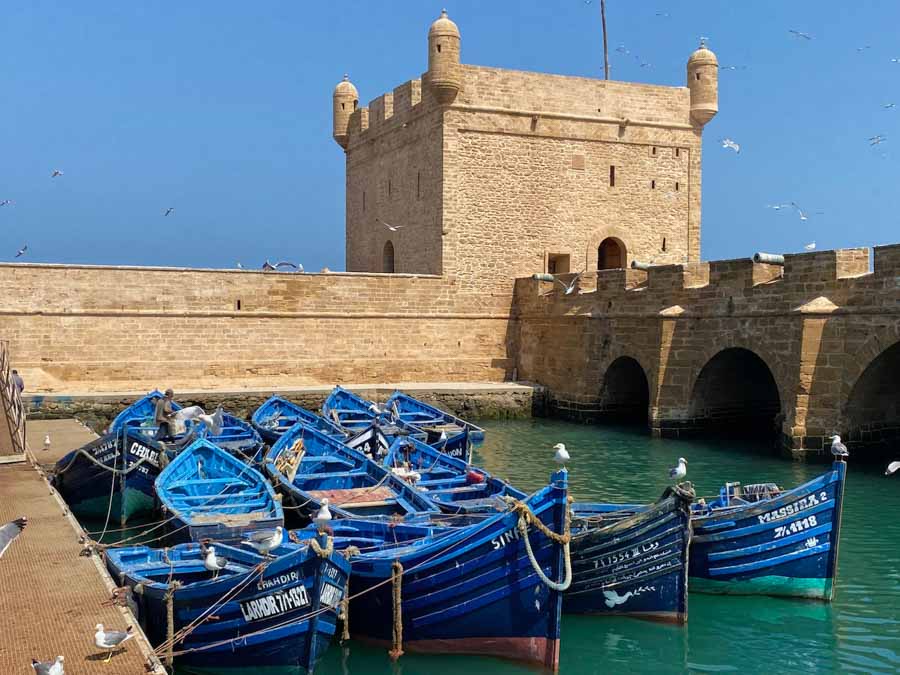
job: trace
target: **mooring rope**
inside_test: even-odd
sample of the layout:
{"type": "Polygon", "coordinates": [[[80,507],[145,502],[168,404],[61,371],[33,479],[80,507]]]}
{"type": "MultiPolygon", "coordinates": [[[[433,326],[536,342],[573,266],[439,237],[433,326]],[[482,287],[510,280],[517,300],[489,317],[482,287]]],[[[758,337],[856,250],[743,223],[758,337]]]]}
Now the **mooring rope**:
{"type": "Polygon", "coordinates": [[[393,622],[392,647],[389,653],[390,658],[394,661],[398,660],[403,654],[402,643],[402,576],[404,572],[403,567],[399,560],[395,560],[392,565],[392,576],[393,622]]]}
{"type": "Polygon", "coordinates": [[[549,529],[533,512],[525,502],[509,497],[504,497],[513,512],[518,513],[517,528],[524,542],[527,554],[534,570],[543,583],[550,589],[560,592],[567,590],[571,584],[572,578],[572,571],[570,551],[571,533],[571,511],[569,504],[571,497],[569,497],[565,505],[564,530],[562,534],[558,534],[549,529]],[[528,534],[528,525],[533,525],[552,541],[563,546],[564,562],[564,579],[560,582],[555,582],[547,577],[534,554],[528,534]]]}

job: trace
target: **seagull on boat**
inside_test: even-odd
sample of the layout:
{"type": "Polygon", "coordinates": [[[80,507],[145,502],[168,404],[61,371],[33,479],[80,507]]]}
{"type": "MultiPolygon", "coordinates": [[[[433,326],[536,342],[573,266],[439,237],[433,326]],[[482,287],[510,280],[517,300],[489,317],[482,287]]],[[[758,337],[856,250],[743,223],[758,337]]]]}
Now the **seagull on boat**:
{"type": "Polygon", "coordinates": [[[133,626],[129,626],[126,631],[105,631],[103,624],[96,624],[95,631],[94,642],[96,647],[109,653],[103,663],[109,663],[111,659],[113,652],[135,635],[133,626]]]}
{"type": "Polygon", "coordinates": [[[263,555],[268,555],[271,550],[280,546],[283,540],[283,528],[279,526],[272,530],[264,530],[256,532],[250,534],[248,540],[244,542],[254,548],[263,555]]]}
{"type": "Polygon", "coordinates": [[[678,459],[678,465],[675,467],[670,469],[669,474],[670,479],[678,481],[682,480],[686,476],[687,470],[687,460],[683,457],[678,459]]]}
{"type": "Polygon", "coordinates": [[[175,209],[173,208],[175,207],[168,207],[165,212],[164,215],[164,217],[166,217],[173,213],[175,209]]]}
{"type": "Polygon", "coordinates": [[[24,245],[23,247],[18,250],[14,258],[18,258],[22,256],[26,253],[28,249],[28,245],[24,245]]]}
{"type": "Polygon", "coordinates": [[[31,666],[37,675],[65,675],[63,663],[64,658],[61,654],[52,662],[42,662],[32,659],[31,666]]]}
{"type": "Polygon", "coordinates": [[[374,219],[382,224],[386,227],[386,228],[392,232],[396,232],[404,227],[404,225],[392,225],[384,221],[377,217],[374,219]]]}
{"type": "Polygon", "coordinates": [[[850,455],[847,448],[841,441],[841,437],[838,435],[833,435],[832,440],[831,451],[834,456],[839,457],[846,457],[850,455]]]}
{"type": "Polygon", "coordinates": [[[885,475],[891,475],[900,470],[900,461],[894,461],[889,464],[885,471],[885,475]]]}
{"type": "Polygon", "coordinates": [[[28,520],[26,516],[22,516],[0,527],[0,558],[4,553],[14,539],[16,539],[21,532],[26,527],[28,520]]]}
{"type": "Polygon", "coordinates": [[[51,178],[55,178],[63,175],[63,171],[56,169],[52,171],[51,178]]]}
{"type": "Polygon", "coordinates": [[[215,549],[212,545],[205,549],[204,566],[207,570],[213,572],[213,579],[217,578],[220,571],[227,567],[227,560],[223,557],[216,555],[215,549]]]}
{"type": "Polygon", "coordinates": [[[563,443],[558,443],[552,447],[556,451],[554,457],[555,462],[562,467],[570,460],[570,456],[563,443]]]}
{"type": "Polygon", "coordinates": [[[329,500],[327,498],[323,498],[321,507],[313,520],[318,531],[324,531],[325,528],[332,519],[332,515],[328,507],[329,500]]]}
{"type": "Polygon", "coordinates": [[[801,38],[807,40],[811,40],[814,38],[810,34],[800,31],[792,29],[789,29],[789,33],[790,33],[796,37],[801,38]]]}
{"type": "Polygon", "coordinates": [[[720,141],[723,148],[730,149],[734,150],[736,153],[740,153],[740,145],[731,139],[729,138],[724,138],[720,140],[720,141]]]}

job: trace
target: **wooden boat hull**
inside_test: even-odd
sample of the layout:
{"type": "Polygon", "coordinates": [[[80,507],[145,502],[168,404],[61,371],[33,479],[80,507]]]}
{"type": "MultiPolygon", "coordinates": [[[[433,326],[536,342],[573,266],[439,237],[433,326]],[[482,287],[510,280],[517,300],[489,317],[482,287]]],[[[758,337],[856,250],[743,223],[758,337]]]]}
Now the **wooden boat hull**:
{"type": "Polygon", "coordinates": [[[124,434],[109,434],[65,455],[57,464],[53,479],[54,484],[74,514],[80,517],[105,519],[108,512],[112,524],[125,525],[132,516],[151,514],[156,507],[154,482],[160,471],[160,462],[164,452],[155,442],[146,442],[139,436],[129,431],[124,434]]]}
{"type": "Polygon", "coordinates": [[[626,616],[679,623],[686,623],[688,614],[688,556],[691,537],[690,504],[694,493],[681,487],[668,490],[655,504],[635,510],[626,507],[618,512],[615,505],[603,505],[598,510],[589,505],[574,504],[576,516],[571,547],[573,571],[573,582],[563,597],[563,613],[626,616]],[[602,510],[602,519],[596,519],[602,510]]]}
{"type": "Polygon", "coordinates": [[[278,396],[272,396],[257,409],[251,416],[251,424],[267,444],[272,445],[295,423],[302,422],[332,436],[342,438],[347,435],[334,423],[288,400],[278,396]]]}
{"type": "MultiPolygon", "coordinates": [[[[260,576],[255,567],[264,559],[244,549],[216,545],[216,553],[232,560],[243,561],[248,571],[212,580],[211,574],[204,569],[199,548],[195,543],[169,549],[168,558],[176,561],[174,578],[186,582],[174,594],[174,632],[178,631],[218,602],[225,593],[236,591],[227,603],[215,605],[214,619],[204,622],[174,646],[176,667],[194,672],[208,670],[213,673],[260,672],[267,668],[291,669],[278,672],[311,672],[328,647],[335,632],[338,606],[346,586],[349,564],[339,553],[322,558],[308,548],[289,544],[277,549],[278,557],[270,560],[260,576]]],[[[159,550],[133,547],[111,550],[106,563],[118,583],[134,588],[140,623],[153,645],[163,644],[167,636],[167,566],[161,559],[159,550]],[[157,573],[148,579],[147,567],[153,568],[157,573]],[[149,558],[154,562],[140,562],[149,558]]]]}
{"type": "Polygon", "coordinates": [[[769,595],[810,598],[828,601],[833,599],[837,563],[846,462],[835,461],[830,471],[803,485],[782,493],[777,497],[728,509],[718,509],[708,515],[695,515],[693,519],[694,535],[691,548],[690,589],[709,593],[769,595]]]}
{"type": "Polygon", "coordinates": [[[428,433],[427,443],[437,446],[440,438],[444,439],[440,450],[450,456],[469,462],[471,458],[471,449],[483,443],[485,434],[484,429],[453,415],[398,391],[387,400],[385,408],[405,423],[428,433]]]}
{"type": "MultiPolygon", "coordinates": [[[[518,514],[506,511],[423,545],[362,555],[352,560],[350,626],[352,637],[389,645],[393,639],[394,604],[391,577],[393,559],[399,560],[404,570],[400,587],[402,623],[402,650],[430,653],[487,655],[530,662],[555,671],[558,667],[562,593],[545,585],[535,572],[517,528],[518,514]]],[[[564,471],[554,474],[551,486],[528,499],[533,512],[554,532],[562,532],[567,505],[566,475],[564,471]]],[[[563,548],[532,527],[528,536],[538,564],[551,580],[561,581],[564,575],[563,548]]]]}

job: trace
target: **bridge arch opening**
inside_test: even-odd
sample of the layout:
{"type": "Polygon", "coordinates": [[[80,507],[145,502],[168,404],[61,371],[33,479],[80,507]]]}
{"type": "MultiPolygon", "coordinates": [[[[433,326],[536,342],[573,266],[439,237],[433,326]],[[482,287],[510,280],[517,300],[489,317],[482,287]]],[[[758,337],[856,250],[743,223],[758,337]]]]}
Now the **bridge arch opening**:
{"type": "Polygon", "coordinates": [[[838,431],[855,457],[875,461],[882,459],[896,460],[900,443],[900,342],[897,342],[873,359],[853,385],[844,409],[845,428],[838,431]]]}
{"type": "Polygon", "coordinates": [[[693,387],[689,415],[693,432],[701,434],[735,436],[747,438],[770,439],[781,438],[781,404],[777,384],[767,364],[755,352],[742,348],[728,348],[719,352],[704,365],[693,387]]]}
{"type": "Polygon", "coordinates": [[[600,396],[600,417],[601,421],[633,425],[647,425],[650,399],[649,384],[644,370],[638,361],[631,357],[623,356],[614,360],[607,369],[604,375],[600,396]]]}

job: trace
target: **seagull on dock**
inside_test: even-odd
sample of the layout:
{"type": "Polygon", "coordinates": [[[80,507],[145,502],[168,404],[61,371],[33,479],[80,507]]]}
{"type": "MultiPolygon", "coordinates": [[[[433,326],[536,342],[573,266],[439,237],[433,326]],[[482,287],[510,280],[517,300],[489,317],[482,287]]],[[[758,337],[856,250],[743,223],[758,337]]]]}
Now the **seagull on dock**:
{"type": "Polygon", "coordinates": [[[318,531],[322,532],[332,519],[332,515],[328,507],[329,501],[327,498],[323,498],[321,507],[313,520],[318,531]]]}
{"type": "Polygon", "coordinates": [[[207,570],[213,572],[213,579],[217,579],[219,572],[227,567],[227,560],[223,557],[216,555],[215,549],[212,545],[205,549],[204,566],[207,570]]]}
{"type": "Polygon", "coordinates": [[[386,228],[392,232],[396,232],[404,227],[404,225],[392,225],[384,221],[377,217],[376,216],[375,220],[380,223],[384,225],[386,228]]]}
{"type": "Polygon", "coordinates": [[[724,138],[720,140],[722,148],[731,149],[735,151],[736,153],[740,153],[740,145],[730,138],[724,138]]]}
{"type": "Polygon", "coordinates": [[[43,450],[46,451],[50,449],[51,445],[51,438],[49,433],[48,432],[45,436],[43,443],[43,450]]]}
{"type": "Polygon", "coordinates": [[[31,665],[37,675],[65,675],[63,661],[64,663],[64,657],[60,654],[53,662],[41,662],[32,658],[31,665]]]}
{"type": "Polygon", "coordinates": [[[27,516],[22,516],[0,527],[0,559],[8,547],[19,535],[26,526],[28,521],[27,516]]]}
{"type": "Polygon", "coordinates": [[[831,436],[832,440],[831,451],[834,456],[839,457],[845,457],[849,456],[849,452],[847,448],[841,441],[841,437],[838,435],[831,436]]]}
{"type": "Polygon", "coordinates": [[[570,456],[567,450],[565,445],[562,443],[558,443],[552,447],[556,451],[554,457],[554,461],[559,465],[564,468],[566,463],[570,460],[570,456]]]}
{"type": "Polygon", "coordinates": [[[885,471],[885,475],[891,475],[900,470],[900,461],[892,461],[887,467],[885,471]]]}
{"type": "Polygon", "coordinates": [[[280,546],[283,540],[283,528],[280,525],[273,530],[262,530],[257,532],[251,533],[245,543],[254,548],[263,555],[269,555],[270,551],[280,546]]]}
{"type": "Polygon", "coordinates": [[[669,469],[669,478],[675,481],[679,481],[686,477],[687,469],[687,460],[682,457],[678,459],[678,464],[676,467],[669,469]]]}
{"type": "Polygon", "coordinates": [[[103,624],[97,624],[95,628],[94,642],[96,647],[109,653],[103,663],[109,663],[113,653],[116,650],[135,635],[133,626],[129,626],[126,631],[105,631],[103,624]]]}

